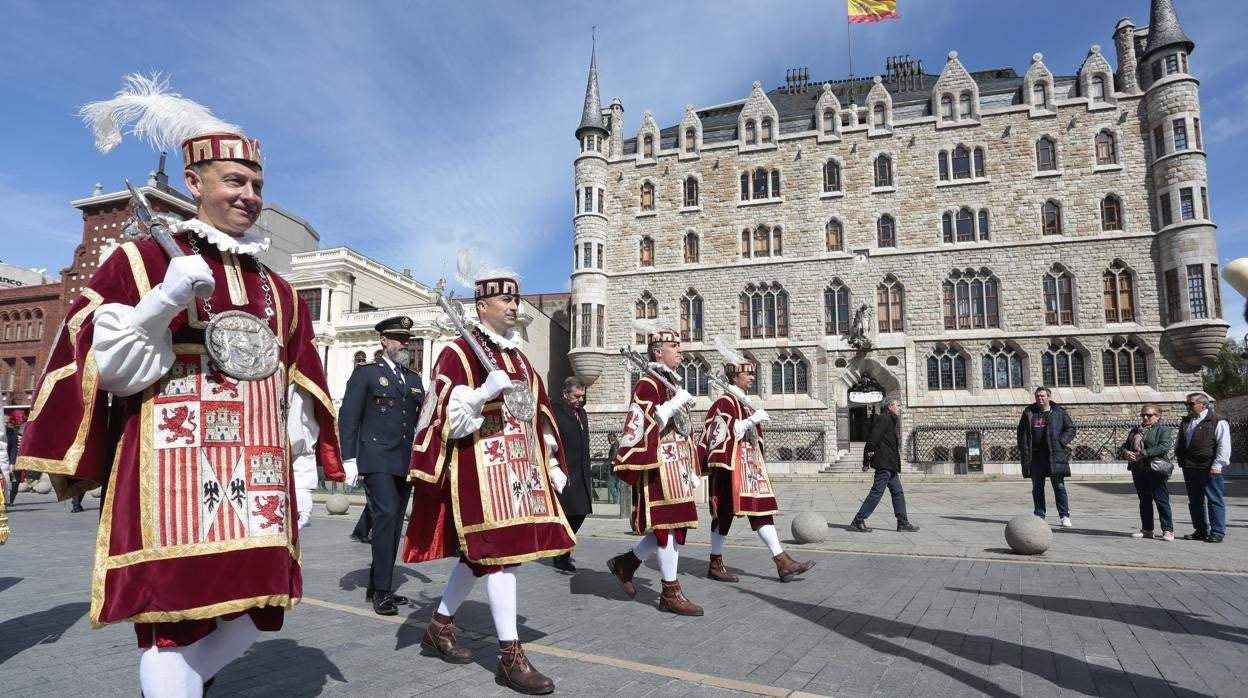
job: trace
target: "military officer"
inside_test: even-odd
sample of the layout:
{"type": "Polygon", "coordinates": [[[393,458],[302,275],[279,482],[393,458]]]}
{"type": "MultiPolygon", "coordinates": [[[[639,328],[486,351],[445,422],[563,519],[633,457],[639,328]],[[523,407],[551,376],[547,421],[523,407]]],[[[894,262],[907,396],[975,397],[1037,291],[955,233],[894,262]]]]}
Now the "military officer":
{"type": "Polygon", "coordinates": [[[357,366],[348,381],[339,416],[344,461],[355,462],[364,481],[371,532],[372,559],[366,596],[378,615],[396,615],[398,606],[408,602],[407,598],[395,594],[394,568],[406,505],[410,497],[410,485],[407,480],[415,427],[424,393],[420,375],[408,368],[412,353],[408,347],[413,321],[407,316],[395,316],[382,321],[374,327],[380,336],[382,354],[375,362],[357,366]]]}

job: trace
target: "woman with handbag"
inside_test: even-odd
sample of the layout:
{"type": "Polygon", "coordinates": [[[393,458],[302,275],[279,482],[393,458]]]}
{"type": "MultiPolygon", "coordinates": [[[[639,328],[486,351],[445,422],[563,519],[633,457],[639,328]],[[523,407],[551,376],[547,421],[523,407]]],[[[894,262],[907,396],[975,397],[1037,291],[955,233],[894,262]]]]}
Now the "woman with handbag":
{"type": "Polygon", "coordinates": [[[1161,409],[1157,404],[1150,403],[1143,406],[1140,413],[1141,422],[1128,436],[1120,450],[1127,462],[1139,500],[1141,523],[1141,530],[1131,535],[1135,538],[1154,538],[1153,515],[1154,502],[1158,511],[1162,531],[1161,540],[1170,542],[1174,540],[1174,528],[1167,484],[1174,465],[1166,458],[1172,446],[1173,436],[1171,429],[1160,424],[1161,409]]]}

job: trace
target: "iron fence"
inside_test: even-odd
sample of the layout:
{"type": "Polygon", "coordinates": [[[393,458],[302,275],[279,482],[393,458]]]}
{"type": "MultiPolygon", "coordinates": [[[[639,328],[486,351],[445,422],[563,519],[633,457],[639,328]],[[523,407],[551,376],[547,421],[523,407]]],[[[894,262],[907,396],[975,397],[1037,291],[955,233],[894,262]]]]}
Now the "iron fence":
{"type": "MultiPolygon", "coordinates": [[[[768,460],[790,462],[825,462],[826,442],[826,430],[815,427],[769,427],[764,427],[766,439],[766,456],[768,460]]],[[[613,433],[618,436],[618,430],[596,427],[590,429],[590,452],[592,461],[609,458],[610,452],[609,435],[613,433]]],[[[700,437],[701,430],[695,426],[693,437],[696,441],[700,437]]]]}
{"type": "MultiPolygon", "coordinates": [[[[911,463],[924,464],[948,462],[966,462],[966,432],[980,433],[983,462],[1016,462],[1020,460],[1016,434],[1017,422],[985,422],[959,425],[926,426],[916,427],[911,433],[909,447],[911,463]]],[[[1105,420],[1093,421],[1081,420],[1075,422],[1077,436],[1071,446],[1071,459],[1075,461],[1120,461],[1118,450],[1132,429],[1139,424],[1138,420],[1105,420]]],[[[1232,451],[1231,462],[1248,462],[1248,421],[1231,422],[1232,451]]],[[[1164,426],[1177,430],[1179,420],[1162,421],[1164,426]]]]}

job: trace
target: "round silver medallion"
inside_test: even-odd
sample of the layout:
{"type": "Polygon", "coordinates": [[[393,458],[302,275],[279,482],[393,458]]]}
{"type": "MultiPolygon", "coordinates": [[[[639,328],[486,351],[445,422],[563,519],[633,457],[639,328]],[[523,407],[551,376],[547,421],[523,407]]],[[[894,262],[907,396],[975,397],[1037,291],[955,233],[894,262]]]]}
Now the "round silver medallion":
{"type": "Polygon", "coordinates": [[[246,312],[235,310],[218,313],[209,321],[205,330],[205,349],[215,367],[230,377],[241,380],[261,380],[273,374],[278,366],[278,342],[267,322],[246,312]]]}
{"type": "Polygon", "coordinates": [[[517,380],[512,382],[512,390],[504,394],[504,402],[509,412],[519,420],[527,422],[532,421],[536,413],[536,402],[530,388],[526,383],[517,380]]]}
{"type": "Polygon", "coordinates": [[[692,430],[691,418],[689,412],[684,409],[678,409],[673,417],[673,420],[676,431],[683,436],[688,436],[692,430]]]}

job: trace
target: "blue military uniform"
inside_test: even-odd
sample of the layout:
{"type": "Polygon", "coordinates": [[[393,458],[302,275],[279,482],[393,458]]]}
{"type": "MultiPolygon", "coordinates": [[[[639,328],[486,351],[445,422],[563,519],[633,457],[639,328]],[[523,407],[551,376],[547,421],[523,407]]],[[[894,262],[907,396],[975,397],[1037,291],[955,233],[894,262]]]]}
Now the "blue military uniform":
{"type": "MultiPolygon", "coordinates": [[[[394,592],[393,570],[402,531],[403,516],[411,491],[407,480],[415,428],[424,396],[421,375],[405,367],[396,366],[381,356],[374,362],[357,366],[348,381],[339,415],[339,424],[343,460],[356,459],[359,474],[364,482],[367,498],[367,514],[371,524],[372,560],[366,599],[373,602],[375,592],[394,592]]],[[[410,336],[411,318],[399,317],[378,323],[377,330],[384,336],[410,336]]],[[[406,602],[402,597],[394,597],[395,604],[406,602]]]]}

